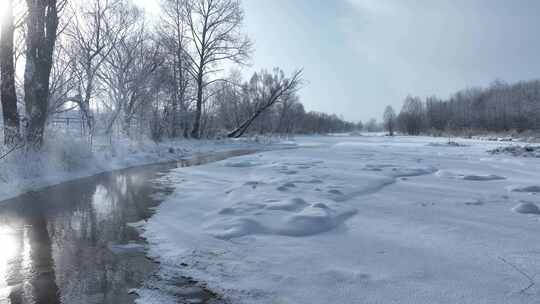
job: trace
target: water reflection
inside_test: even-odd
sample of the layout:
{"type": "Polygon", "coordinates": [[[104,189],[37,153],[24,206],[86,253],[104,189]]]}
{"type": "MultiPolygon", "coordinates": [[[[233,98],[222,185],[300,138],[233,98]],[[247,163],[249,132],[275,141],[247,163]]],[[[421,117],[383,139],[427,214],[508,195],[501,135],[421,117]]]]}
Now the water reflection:
{"type": "Polygon", "coordinates": [[[254,152],[245,150],[204,155],[180,162],[127,170],[109,174],[105,174],[48,188],[42,191],[27,194],[3,203],[0,207],[0,303],[71,303],[133,303],[134,296],[128,294],[128,290],[137,286],[155,270],[156,264],[148,259],[140,251],[112,252],[112,244],[143,243],[137,232],[125,223],[136,222],[151,216],[152,208],[160,203],[159,198],[165,197],[172,192],[172,188],[162,184],[157,185],[151,181],[159,174],[174,167],[196,165],[254,152]]]}
{"type": "Polygon", "coordinates": [[[139,170],[131,170],[121,173],[104,175],[51,188],[41,192],[25,195],[10,202],[0,209],[0,273],[1,303],[131,303],[133,298],[127,294],[128,289],[136,286],[155,267],[142,255],[118,255],[109,250],[109,244],[136,242],[141,242],[135,230],[124,224],[146,218],[150,215],[149,207],[159,203],[149,197],[156,192],[168,192],[165,188],[153,188],[149,182],[158,171],[167,168],[147,168],[139,170]]]}

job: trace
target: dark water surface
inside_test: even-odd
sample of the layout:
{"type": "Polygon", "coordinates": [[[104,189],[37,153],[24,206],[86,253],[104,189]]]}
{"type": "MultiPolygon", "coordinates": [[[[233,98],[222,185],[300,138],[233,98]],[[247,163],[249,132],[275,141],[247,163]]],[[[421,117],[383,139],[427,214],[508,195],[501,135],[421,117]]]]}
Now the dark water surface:
{"type": "Polygon", "coordinates": [[[202,154],[177,162],[140,167],[102,174],[66,183],[23,195],[0,203],[0,303],[42,303],[46,304],[97,303],[133,303],[136,295],[128,293],[130,289],[135,288],[156,271],[157,264],[145,257],[145,243],[136,230],[126,224],[148,219],[152,214],[152,208],[173,191],[172,185],[160,185],[156,188],[155,179],[174,168],[198,165],[256,152],[252,150],[236,150],[234,151],[202,154]]]}

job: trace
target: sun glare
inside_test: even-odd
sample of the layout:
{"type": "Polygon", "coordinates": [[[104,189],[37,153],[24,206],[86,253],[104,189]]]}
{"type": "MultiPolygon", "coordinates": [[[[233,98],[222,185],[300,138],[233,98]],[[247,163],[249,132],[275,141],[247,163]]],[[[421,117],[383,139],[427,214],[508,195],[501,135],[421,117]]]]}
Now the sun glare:
{"type": "Polygon", "coordinates": [[[0,28],[4,27],[3,26],[4,20],[4,16],[6,13],[4,9],[3,9],[1,10],[0,11],[0,28]]]}
{"type": "Polygon", "coordinates": [[[0,287],[4,287],[8,284],[4,281],[7,276],[8,272],[8,268],[10,260],[16,255],[18,247],[16,231],[8,226],[0,226],[0,243],[2,246],[2,250],[0,250],[0,287]]]}

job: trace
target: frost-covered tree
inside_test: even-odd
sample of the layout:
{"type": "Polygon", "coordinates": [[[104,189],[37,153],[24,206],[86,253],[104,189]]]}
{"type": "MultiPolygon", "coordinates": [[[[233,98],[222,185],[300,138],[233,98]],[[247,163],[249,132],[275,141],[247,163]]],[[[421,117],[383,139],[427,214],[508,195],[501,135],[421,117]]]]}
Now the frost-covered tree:
{"type": "Polygon", "coordinates": [[[53,64],[53,57],[57,35],[57,31],[59,20],[59,14],[66,2],[54,0],[26,0],[28,12],[26,19],[26,47],[25,58],[26,62],[24,78],[25,104],[27,120],[26,137],[27,141],[37,147],[41,147],[43,140],[49,105],[49,94],[50,74],[53,64]]]}
{"type": "Polygon", "coordinates": [[[189,37],[189,30],[187,14],[188,0],[162,0],[161,4],[162,10],[162,17],[159,26],[159,32],[167,57],[167,62],[171,69],[171,98],[169,114],[170,135],[173,139],[178,136],[179,131],[182,131],[184,137],[188,137],[188,114],[191,96],[189,96],[190,79],[189,70],[192,63],[188,57],[189,37]]]}
{"type": "Polygon", "coordinates": [[[106,59],[98,76],[107,88],[109,103],[105,105],[110,113],[105,132],[110,135],[115,124],[119,122],[125,135],[130,136],[133,122],[141,120],[144,113],[140,111],[151,98],[154,74],[163,62],[160,52],[160,46],[146,30],[140,10],[133,5],[123,6],[116,14],[115,22],[126,27],[125,33],[121,36],[106,59]]]}
{"type": "Polygon", "coordinates": [[[192,50],[188,54],[190,65],[189,73],[195,79],[196,89],[196,105],[194,122],[191,134],[192,138],[199,138],[201,134],[201,119],[203,107],[205,89],[218,79],[209,80],[210,75],[219,70],[219,65],[225,61],[243,64],[248,59],[251,48],[251,42],[240,31],[243,20],[243,13],[239,0],[188,0],[186,6],[186,14],[192,46],[192,50]]]}
{"type": "Polygon", "coordinates": [[[364,129],[364,125],[362,121],[358,121],[356,124],[356,128],[358,131],[362,131],[364,129]]]}
{"type": "Polygon", "coordinates": [[[87,1],[75,1],[71,2],[72,18],[65,31],[69,47],[68,51],[72,61],[72,65],[76,83],[76,97],[71,99],[77,104],[90,133],[93,133],[95,120],[92,110],[91,104],[96,97],[99,84],[98,81],[98,74],[103,64],[114,48],[120,37],[124,36],[129,27],[125,23],[113,22],[118,14],[118,12],[128,5],[125,0],[89,0],[87,1]]]}
{"type": "Polygon", "coordinates": [[[419,135],[422,130],[424,118],[424,109],[422,101],[419,97],[406,96],[408,97],[405,100],[399,115],[399,121],[401,130],[408,134],[413,135],[419,135]]]}
{"type": "Polygon", "coordinates": [[[242,136],[256,119],[277,103],[281,103],[291,98],[298,90],[302,82],[302,70],[295,71],[290,77],[286,77],[283,71],[279,69],[274,69],[273,74],[263,70],[259,73],[254,74],[248,83],[246,93],[250,102],[253,106],[254,111],[250,116],[235,129],[228,134],[228,137],[238,137],[242,136]]]}
{"type": "Polygon", "coordinates": [[[13,9],[13,0],[6,0],[4,16],[1,23],[0,44],[0,68],[1,74],[0,79],[1,83],[0,92],[2,105],[2,109],[4,125],[4,142],[9,145],[14,144],[19,138],[20,125],[19,116],[17,105],[17,100],[15,76],[14,49],[14,33],[15,29],[13,9]]]}
{"type": "Polygon", "coordinates": [[[364,126],[367,131],[370,132],[375,132],[380,131],[380,129],[379,124],[378,124],[376,119],[374,118],[372,118],[366,122],[365,126],[364,126]]]}
{"type": "Polygon", "coordinates": [[[395,128],[396,122],[396,114],[393,108],[389,105],[385,108],[385,110],[383,115],[383,119],[384,127],[391,137],[392,135],[393,137],[395,128]]]}

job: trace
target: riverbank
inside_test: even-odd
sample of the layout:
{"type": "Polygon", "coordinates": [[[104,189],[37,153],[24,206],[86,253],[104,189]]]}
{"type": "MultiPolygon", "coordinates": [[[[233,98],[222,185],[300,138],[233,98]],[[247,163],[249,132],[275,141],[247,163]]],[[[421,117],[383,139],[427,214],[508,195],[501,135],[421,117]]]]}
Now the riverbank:
{"type": "Polygon", "coordinates": [[[139,140],[119,139],[112,144],[105,138],[96,138],[91,147],[86,141],[74,139],[60,134],[50,135],[41,152],[31,152],[19,150],[13,152],[0,161],[0,202],[27,192],[36,190],[68,181],[94,175],[105,172],[138,166],[179,160],[200,153],[219,152],[240,149],[269,149],[273,147],[282,147],[292,145],[290,143],[264,137],[237,139],[207,140],[171,140],[158,143],[148,140],[139,140]]]}

